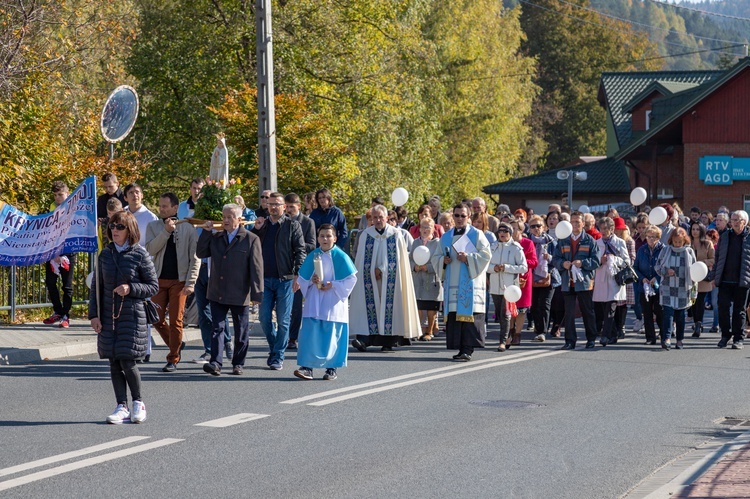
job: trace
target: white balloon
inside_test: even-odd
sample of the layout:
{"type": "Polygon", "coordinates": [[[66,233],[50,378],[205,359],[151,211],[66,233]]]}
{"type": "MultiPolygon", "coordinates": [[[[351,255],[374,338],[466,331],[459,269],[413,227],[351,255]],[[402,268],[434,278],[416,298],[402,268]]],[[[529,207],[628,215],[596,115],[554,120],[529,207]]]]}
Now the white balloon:
{"type": "Polygon", "coordinates": [[[94,273],[93,271],[89,273],[86,278],[86,286],[91,289],[94,273]]]}
{"type": "Polygon", "coordinates": [[[555,229],[555,233],[558,239],[563,239],[569,237],[572,232],[572,225],[567,221],[564,220],[559,222],[555,229]]]}
{"type": "Polygon", "coordinates": [[[690,266],[690,275],[693,282],[699,282],[703,280],[707,276],[708,272],[708,268],[704,262],[697,261],[690,266]]]}
{"type": "Polygon", "coordinates": [[[515,303],[520,299],[522,295],[522,291],[519,286],[515,285],[509,285],[505,290],[504,294],[505,300],[511,303],[515,303]]]}
{"type": "Polygon", "coordinates": [[[426,265],[430,258],[430,250],[425,246],[418,246],[413,250],[412,255],[414,262],[418,265],[426,265]]]}
{"type": "Polygon", "coordinates": [[[586,205],[585,204],[580,206],[579,207],[578,211],[579,211],[582,213],[590,213],[590,208],[586,205]]]}
{"type": "Polygon", "coordinates": [[[649,222],[653,225],[660,225],[666,221],[668,215],[666,210],[662,206],[657,206],[650,211],[649,216],[649,222]]]}
{"type": "Polygon", "coordinates": [[[630,197],[631,204],[635,206],[639,206],[645,202],[647,198],[647,191],[642,187],[637,187],[631,192],[630,197]]]}
{"type": "Polygon", "coordinates": [[[400,187],[395,189],[392,193],[391,198],[393,205],[397,207],[399,206],[403,206],[407,203],[409,196],[408,192],[404,187],[400,187]]]}

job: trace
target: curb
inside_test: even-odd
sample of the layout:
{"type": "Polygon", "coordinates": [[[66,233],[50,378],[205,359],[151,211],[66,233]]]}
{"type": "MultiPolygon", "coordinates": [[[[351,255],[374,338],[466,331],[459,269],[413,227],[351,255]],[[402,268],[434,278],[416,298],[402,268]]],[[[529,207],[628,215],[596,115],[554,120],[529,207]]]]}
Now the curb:
{"type": "MultiPolygon", "coordinates": [[[[0,365],[15,365],[54,360],[97,354],[97,341],[93,335],[91,340],[41,345],[21,348],[0,348],[0,365]]],[[[188,327],[183,330],[183,339],[185,342],[202,341],[200,329],[193,327],[188,327]]],[[[260,335],[262,339],[266,339],[258,322],[250,321],[250,336],[260,335]]],[[[152,327],[152,336],[155,346],[166,346],[159,335],[152,327]]],[[[233,331],[232,326],[229,331],[233,331]]]]}

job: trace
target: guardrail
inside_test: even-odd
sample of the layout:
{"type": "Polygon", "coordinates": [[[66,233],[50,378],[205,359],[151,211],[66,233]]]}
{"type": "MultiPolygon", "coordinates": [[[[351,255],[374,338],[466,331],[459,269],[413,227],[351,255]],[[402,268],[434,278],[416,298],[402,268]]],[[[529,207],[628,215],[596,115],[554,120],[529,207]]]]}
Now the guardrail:
{"type": "MultiPolygon", "coordinates": [[[[45,282],[45,264],[40,264],[23,267],[14,266],[6,267],[0,267],[0,304],[0,312],[8,312],[8,322],[15,323],[17,310],[41,308],[53,306],[48,300],[45,282]]],[[[73,290],[73,305],[79,305],[88,304],[89,289],[84,282],[93,267],[94,254],[84,253],[78,253],[74,267],[73,290]]]]}

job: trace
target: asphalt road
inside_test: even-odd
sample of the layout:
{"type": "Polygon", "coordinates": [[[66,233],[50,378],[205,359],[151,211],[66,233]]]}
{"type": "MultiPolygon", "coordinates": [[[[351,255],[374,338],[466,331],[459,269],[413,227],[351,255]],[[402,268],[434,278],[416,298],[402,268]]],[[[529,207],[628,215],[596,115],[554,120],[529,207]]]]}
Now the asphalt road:
{"type": "MultiPolygon", "coordinates": [[[[497,337],[493,326],[489,348],[477,351],[472,363],[453,363],[441,337],[431,343],[399,348],[395,354],[350,352],[349,364],[334,382],[299,380],[293,376],[295,352],[290,352],[282,372],[266,370],[262,340],[254,337],[244,376],[209,377],[195,364],[183,363],[173,375],[160,372],[166,350],[155,349],[155,361],[141,367],[148,420],[140,425],[109,426],[103,422],[115,405],[106,362],[91,357],[0,368],[0,496],[5,497],[313,497],[434,497],[593,498],[620,497],[659,468],[726,430],[718,421],[729,416],[750,419],[746,382],[749,350],[716,349],[717,334],[706,334],[699,340],[686,339],[686,350],[666,352],[643,344],[643,336],[632,336],[612,347],[564,352],[558,338],[542,344],[527,342],[502,354],[495,351],[497,337]],[[197,425],[239,415],[234,425],[223,427],[197,425]]],[[[184,355],[188,360],[200,354],[199,345],[190,344],[184,355]]]]}

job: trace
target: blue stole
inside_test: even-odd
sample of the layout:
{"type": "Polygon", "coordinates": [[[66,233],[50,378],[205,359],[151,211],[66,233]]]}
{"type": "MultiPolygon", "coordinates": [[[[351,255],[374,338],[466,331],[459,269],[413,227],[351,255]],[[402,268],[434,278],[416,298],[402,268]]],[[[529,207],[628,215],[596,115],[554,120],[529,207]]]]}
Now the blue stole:
{"type": "MultiPolygon", "coordinates": [[[[332,260],[335,280],[341,280],[357,272],[356,268],[350,257],[335,244],[329,252],[332,260]]],[[[308,254],[299,271],[299,276],[306,280],[310,281],[314,271],[314,261],[315,255],[324,253],[319,247],[312,252],[308,254]]]]}
{"type": "MultiPolygon", "coordinates": [[[[467,265],[460,264],[457,298],[456,320],[462,322],[474,322],[473,312],[474,298],[474,288],[473,279],[470,278],[467,265]]],[[[441,237],[440,241],[442,251],[444,256],[449,256],[453,261],[458,256],[452,245],[454,234],[453,228],[441,237]]],[[[451,264],[445,268],[445,281],[444,310],[446,314],[449,309],[448,306],[450,298],[450,294],[448,290],[451,280],[451,264]]],[[[479,231],[471,225],[467,225],[466,235],[476,248],[479,231]]]]}

